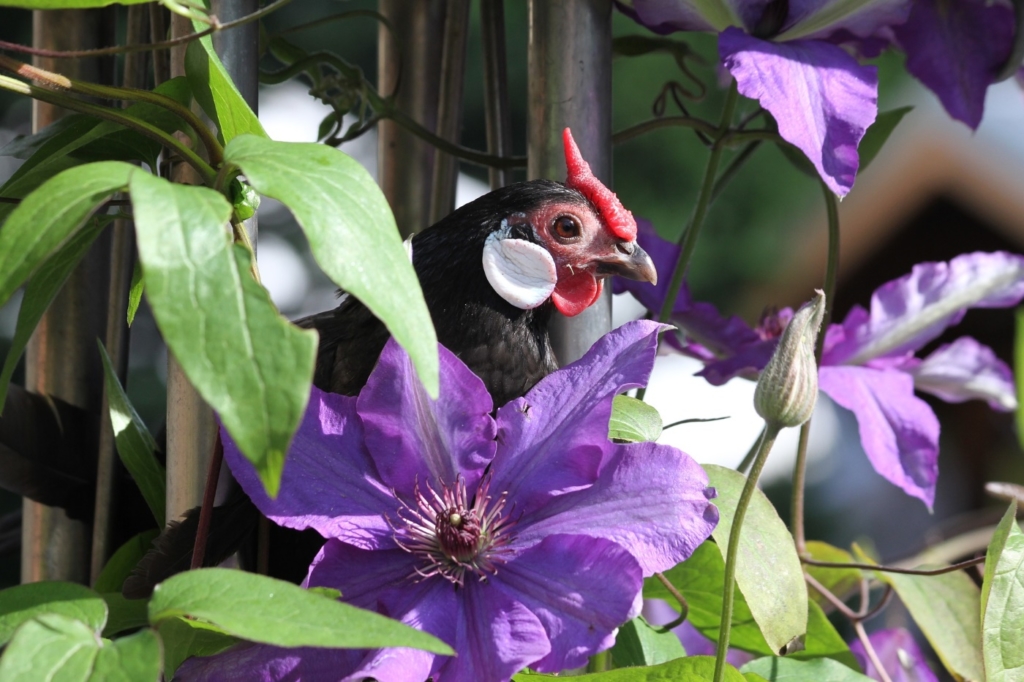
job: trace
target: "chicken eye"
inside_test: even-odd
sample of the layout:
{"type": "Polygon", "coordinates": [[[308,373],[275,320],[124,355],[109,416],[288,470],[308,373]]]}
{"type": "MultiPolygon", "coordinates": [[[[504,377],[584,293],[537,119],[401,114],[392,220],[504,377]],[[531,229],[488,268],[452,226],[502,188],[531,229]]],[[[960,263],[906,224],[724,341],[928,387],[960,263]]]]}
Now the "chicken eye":
{"type": "Polygon", "coordinates": [[[565,240],[571,240],[579,237],[581,230],[579,223],[572,216],[561,216],[554,220],[552,228],[555,235],[559,238],[565,240]]]}

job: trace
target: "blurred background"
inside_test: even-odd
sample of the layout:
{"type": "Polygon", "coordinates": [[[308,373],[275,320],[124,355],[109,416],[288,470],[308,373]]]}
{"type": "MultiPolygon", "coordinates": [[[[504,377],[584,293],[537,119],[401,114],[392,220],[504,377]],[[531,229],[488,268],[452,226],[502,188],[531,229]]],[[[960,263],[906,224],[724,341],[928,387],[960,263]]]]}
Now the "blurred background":
{"type": "MultiPolygon", "coordinates": [[[[932,95],[905,74],[899,55],[887,54],[877,61],[880,71],[880,112],[911,104],[914,108],[841,206],[843,241],[836,319],[841,319],[853,304],[867,305],[874,287],[908,272],[915,261],[947,259],[971,250],[1024,250],[1024,96],[1014,80],[990,88],[984,121],[976,134],[948,118],[932,95]]],[[[1009,414],[995,413],[979,402],[951,405],[926,397],[942,421],[941,472],[934,514],[874,473],[861,449],[854,416],[822,397],[813,421],[808,498],[808,536],[842,546],[867,537],[884,561],[904,558],[945,536],[998,520],[1002,504],[985,498],[982,487],[989,479],[1024,483],[1024,464],[1009,414]]],[[[824,207],[818,182],[795,169],[773,145],[762,145],[712,207],[691,267],[690,280],[694,296],[755,322],[764,306],[799,306],[823,280],[825,253],[824,207]]],[[[736,466],[757,438],[761,425],[752,408],[753,383],[739,378],[718,389],[691,375],[701,367],[678,355],[659,358],[648,396],[668,423],[691,418],[728,417],[722,421],[681,425],[666,431],[661,440],[684,449],[700,461],[736,466]]],[[[688,128],[666,128],[623,143],[614,150],[614,188],[627,209],[652,221],[663,237],[677,240],[691,211],[708,152],[688,128]]],[[[259,261],[265,285],[284,314],[293,319],[335,306],[334,287],[311,260],[303,235],[286,208],[266,199],[259,209],[259,261]]],[[[614,131],[647,120],[667,83],[695,89],[668,54],[616,59],[613,78],[614,131]]],[[[153,432],[159,431],[165,408],[166,350],[144,303],[132,328],[128,394],[153,432]]],[[[316,141],[318,126],[331,109],[308,95],[308,85],[293,81],[260,90],[259,116],[270,136],[277,140],[316,141]]],[[[288,36],[307,51],[331,50],[360,66],[371,81],[376,81],[377,25],[366,17],[330,23],[288,36]]],[[[515,154],[526,153],[526,3],[513,0],[506,3],[509,79],[515,154]]],[[[692,114],[716,121],[724,95],[713,36],[676,34],[694,50],[689,66],[707,90],[701,101],[685,101],[692,114]]],[[[475,13],[470,39],[462,144],[485,149],[482,60],[479,28],[475,13]]],[[[934,346],[966,333],[993,347],[1004,361],[1012,362],[1013,320],[1011,310],[971,311],[961,326],[934,346]]],[[[288,5],[265,20],[269,33],[350,9],[375,9],[373,0],[340,2],[305,0],[288,5]]],[[[795,429],[776,444],[763,483],[784,519],[788,517],[790,475],[796,444],[795,429]]],[[[30,130],[30,101],[0,92],[0,146],[30,130]]],[[[31,40],[30,12],[0,8],[0,39],[25,43],[31,40]]],[[[462,164],[457,201],[460,205],[488,191],[485,168],[462,164]]],[[[372,131],[342,148],[376,173],[376,132],[372,131]]],[[[15,326],[19,295],[0,311],[0,354],[6,353],[15,326]]],[[[615,298],[615,323],[642,316],[644,310],[627,294],[615,298]]],[[[623,15],[615,15],[615,36],[648,33],[623,15]]],[[[17,582],[17,560],[0,562],[0,585],[17,582]]],[[[0,515],[20,507],[20,499],[0,491],[0,515]]],[[[0,155],[0,183],[21,163],[0,155]]],[[[757,105],[747,99],[742,112],[751,113],[757,105]]]]}

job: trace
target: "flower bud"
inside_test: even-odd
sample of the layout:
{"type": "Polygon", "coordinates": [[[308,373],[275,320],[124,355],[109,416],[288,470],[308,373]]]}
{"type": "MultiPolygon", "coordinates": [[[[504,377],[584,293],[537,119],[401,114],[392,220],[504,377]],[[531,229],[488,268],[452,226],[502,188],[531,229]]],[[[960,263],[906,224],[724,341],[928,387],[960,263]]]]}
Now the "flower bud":
{"type": "Polygon", "coordinates": [[[818,391],[817,367],[814,356],[815,346],[825,309],[825,297],[823,291],[817,290],[815,297],[796,312],[784,331],[772,357],[761,373],[755,390],[754,405],[757,412],[767,423],[783,427],[794,427],[802,424],[810,418],[816,403],[818,391]]]}

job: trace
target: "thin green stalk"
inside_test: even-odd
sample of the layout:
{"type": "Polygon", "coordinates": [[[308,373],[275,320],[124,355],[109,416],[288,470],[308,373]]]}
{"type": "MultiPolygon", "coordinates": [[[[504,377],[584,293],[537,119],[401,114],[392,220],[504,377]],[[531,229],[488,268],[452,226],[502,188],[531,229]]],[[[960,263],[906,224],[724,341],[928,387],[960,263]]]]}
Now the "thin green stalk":
{"type": "Polygon", "coordinates": [[[749,469],[753,461],[759,450],[759,446],[765,434],[765,429],[763,428],[760,434],[739,464],[736,468],[737,472],[745,474],[749,469]]]}
{"type": "Polygon", "coordinates": [[[759,477],[772,447],[781,429],[781,425],[766,423],[758,451],[737,504],[729,537],[724,575],[723,603],[719,637],[717,645],[716,662],[713,682],[722,682],[726,663],[726,657],[729,644],[734,606],[735,576],[739,545],[743,522],[759,477]]]}
{"type": "Polygon", "coordinates": [[[706,135],[711,136],[715,135],[716,129],[712,123],[692,117],[684,116],[669,116],[657,118],[623,129],[613,134],[612,141],[614,145],[620,144],[651,131],[667,127],[675,127],[679,126],[686,127],[702,132],[706,135]]]}
{"type": "Polygon", "coordinates": [[[608,650],[592,655],[589,659],[586,669],[587,673],[595,673],[604,672],[609,669],[610,656],[608,650]]]}
{"type": "Polygon", "coordinates": [[[164,131],[144,121],[123,115],[120,111],[86,102],[43,88],[25,83],[16,79],[0,75],[0,88],[72,110],[91,115],[101,119],[110,121],[134,130],[172,149],[197,170],[207,185],[212,184],[216,176],[216,171],[192,150],[164,131]]]}
{"type": "Polygon", "coordinates": [[[672,279],[666,293],[666,297],[657,320],[664,323],[670,316],[679,293],[687,266],[692,255],[709,206],[715,183],[718,168],[724,147],[722,143],[727,134],[739,97],[735,80],[727,95],[721,118],[705,171],[704,178],[690,222],[682,237],[681,250],[674,269],[672,279]]]}
{"type": "MultiPolygon", "coordinates": [[[[837,197],[825,184],[821,183],[827,211],[828,233],[828,253],[824,287],[826,308],[822,323],[821,331],[818,336],[815,351],[816,364],[820,365],[824,345],[833,310],[839,262],[840,232],[837,197]]],[[[792,499],[791,504],[791,525],[797,551],[802,557],[806,552],[805,515],[805,496],[807,453],[811,423],[810,419],[801,426],[796,459],[794,466],[792,499]]]]}

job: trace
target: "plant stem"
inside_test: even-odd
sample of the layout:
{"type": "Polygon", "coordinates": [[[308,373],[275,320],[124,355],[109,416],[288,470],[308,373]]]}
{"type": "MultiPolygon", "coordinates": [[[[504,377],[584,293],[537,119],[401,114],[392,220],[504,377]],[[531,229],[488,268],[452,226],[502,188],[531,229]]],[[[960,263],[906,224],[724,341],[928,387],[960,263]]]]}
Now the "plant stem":
{"type": "Polygon", "coordinates": [[[216,171],[192,150],[164,131],[144,121],[126,116],[117,110],[89,103],[43,88],[25,83],[16,79],[0,75],[0,88],[72,110],[87,114],[113,122],[136,131],[172,149],[197,170],[207,184],[212,183],[216,175],[216,171]]]}
{"type": "Polygon", "coordinates": [[[163,94],[135,88],[107,86],[74,80],[29,64],[0,55],[0,67],[25,78],[37,81],[51,88],[66,89],[89,96],[105,99],[147,103],[164,108],[177,116],[194,129],[206,148],[213,166],[219,165],[223,156],[223,149],[216,137],[195,113],[175,100],[163,94]]]}
{"type": "Polygon", "coordinates": [[[742,526],[759,477],[772,447],[781,429],[780,425],[767,422],[758,451],[737,504],[733,519],[729,537],[724,574],[723,603],[713,682],[722,682],[723,678],[729,644],[734,606],[735,577],[742,526]]]}
{"type": "Polygon", "coordinates": [[[609,669],[609,651],[606,650],[595,654],[590,657],[586,669],[587,673],[598,673],[606,671],[609,669]]]}
{"type": "Polygon", "coordinates": [[[862,621],[854,621],[854,628],[862,644],[869,659],[883,682],[893,682],[882,665],[874,648],[864,629],[862,621]]]}
{"type": "MultiPolygon", "coordinates": [[[[840,230],[837,198],[825,184],[821,183],[827,211],[828,235],[828,251],[824,287],[826,309],[823,317],[821,330],[817,338],[815,353],[816,365],[820,366],[824,344],[831,321],[839,266],[840,230]]],[[[797,553],[802,557],[806,552],[805,515],[805,496],[807,453],[811,423],[810,419],[801,426],[794,470],[791,509],[791,522],[797,553]]]]}
{"type": "Polygon", "coordinates": [[[190,570],[202,568],[208,539],[213,506],[223,458],[223,444],[219,432],[218,432],[208,470],[203,499],[198,522],[190,570]]]}
{"type": "Polygon", "coordinates": [[[692,255],[711,200],[718,168],[724,147],[722,143],[727,134],[739,97],[735,80],[727,95],[722,114],[705,171],[704,177],[695,208],[688,226],[682,237],[681,248],[658,320],[663,323],[667,321],[671,314],[680,290],[689,261],[692,255]]]}
{"type": "Polygon", "coordinates": [[[40,49],[0,40],[0,49],[43,57],[56,58],[85,58],[154,50],[167,49],[205,37],[211,34],[258,20],[292,1],[293,0],[276,0],[256,12],[226,23],[214,23],[209,29],[165,41],[145,44],[118,46],[94,49],[65,51],[40,49]]]}
{"type": "Polygon", "coordinates": [[[829,568],[849,568],[910,575],[929,576],[941,575],[984,563],[986,556],[981,556],[954,564],[935,569],[913,569],[896,566],[890,566],[851,562],[829,562],[816,560],[806,557],[801,557],[801,562],[808,565],[829,568]]]}
{"type": "Polygon", "coordinates": [[[741,462],[736,468],[737,472],[745,474],[750,467],[754,458],[758,452],[760,443],[764,437],[765,429],[763,428],[761,432],[741,462]]]}
{"type": "Polygon", "coordinates": [[[690,128],[702,132],[706,135],[711,136],[715,135],[716,129],[712,123],[692,117],[684,116],[670,116],[653,119],[624,129],[613,134],[612,139],[613,145],[620,144],[649,132],[663,128],[680,126],[690,128]]]}

